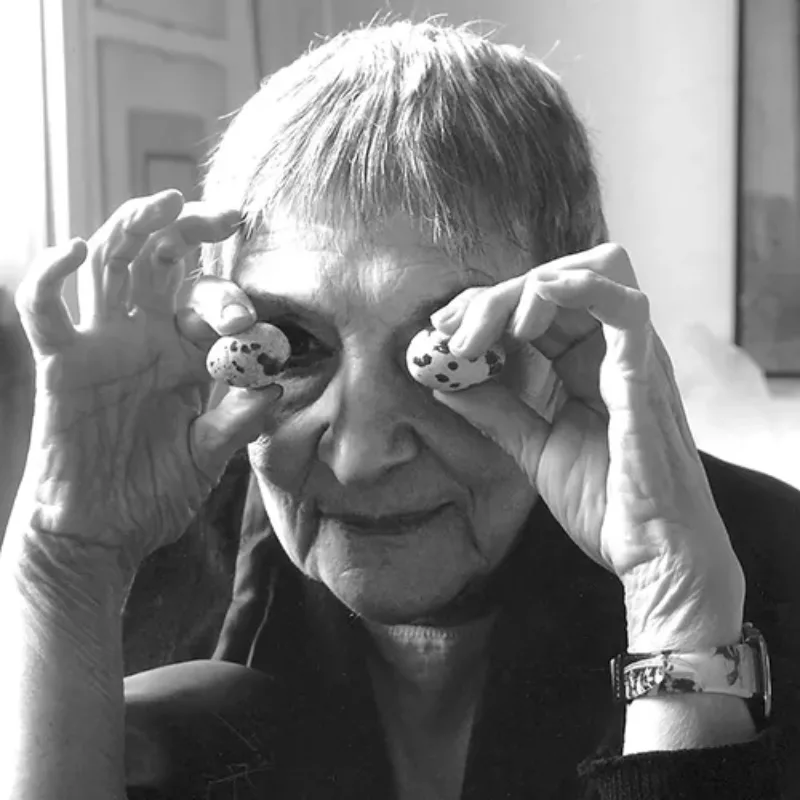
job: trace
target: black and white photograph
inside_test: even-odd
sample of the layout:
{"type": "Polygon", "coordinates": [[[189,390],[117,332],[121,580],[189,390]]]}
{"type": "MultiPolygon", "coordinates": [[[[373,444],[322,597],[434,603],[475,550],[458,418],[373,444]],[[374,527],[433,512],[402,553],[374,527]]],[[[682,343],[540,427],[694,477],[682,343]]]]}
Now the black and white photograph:
{"type": "Polygon", "coordinates": [[[0,167],[0,702],[0,800],[800,800],[800,1],[788,0],[20,0],[2,8],[0,167]]]}

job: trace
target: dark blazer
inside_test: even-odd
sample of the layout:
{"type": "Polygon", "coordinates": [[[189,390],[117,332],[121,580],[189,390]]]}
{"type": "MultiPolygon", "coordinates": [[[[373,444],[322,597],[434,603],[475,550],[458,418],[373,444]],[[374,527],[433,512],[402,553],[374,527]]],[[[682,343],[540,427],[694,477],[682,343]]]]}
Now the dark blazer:
{"type": "MultiPolygon", "coordinates": [[[[577,550],[541,501],[534,509],[517,546],[500,569],[493,587],[501,612],[493,635],[490,667],[469,750],[463,795],[466,800],[505,798],[726,798],[800,798],[800,493],[772,478],[702,455],[715,499],[747,576],[746,618],[763,631],[773,656],[774,721],[756,742],[729,748],[619,758],[623,714],[610,700],[608,661],[625,647],[624,613],[619,582],[577,550]]],[[[150,786],[156,794],[131,790],[130,797],[221,798],[391,798],[391,770],[363,658],[363,628],[322,585],[307,580],[289,563],[273,534],[246,469],[239,462],[220,487],[230,502],[217,516],[241,532],[232,598],[211,659],[153,669],[126,680],[131,781],[150,786]]]]}

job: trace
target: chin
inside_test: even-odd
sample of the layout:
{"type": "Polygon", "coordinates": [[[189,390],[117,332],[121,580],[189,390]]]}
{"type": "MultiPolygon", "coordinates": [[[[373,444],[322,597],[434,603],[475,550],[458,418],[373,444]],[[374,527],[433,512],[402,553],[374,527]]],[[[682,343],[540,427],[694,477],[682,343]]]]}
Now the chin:
{"type": "Polygon", "coordinates": [[[373,622],[385,625],[395,625],[427,622],[431,625],[459,597],[464,586],[464,581],[452,582],[456,585],[422,588],[409,581],[397,586],[368,575],[349,575],[338,575],[334,580],[322,579],[334,595],[349,609],[358,616],[373,622]]]}

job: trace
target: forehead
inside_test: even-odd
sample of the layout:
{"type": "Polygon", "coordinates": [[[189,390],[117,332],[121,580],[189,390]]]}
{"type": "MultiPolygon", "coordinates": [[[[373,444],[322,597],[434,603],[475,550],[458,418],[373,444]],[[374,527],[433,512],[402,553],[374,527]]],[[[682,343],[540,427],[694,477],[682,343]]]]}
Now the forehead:
{"type": "Polygon", "coordinates": [[[519,273],[526,268],[521,252],[498,237],[488,237],[482,252],[456,256],[407,216],[399,214],[365,235],[351,236],[322,225],[300,225],[287,218],[274,218],[268,229],[255,236],[243,249],[231,277],[251,295],[290,296],[299,300],[369,306],[402,306],[410,302],[417,304],[427,297],[435,301],[448,299],[469,286],[491,285],[519,273]]]}

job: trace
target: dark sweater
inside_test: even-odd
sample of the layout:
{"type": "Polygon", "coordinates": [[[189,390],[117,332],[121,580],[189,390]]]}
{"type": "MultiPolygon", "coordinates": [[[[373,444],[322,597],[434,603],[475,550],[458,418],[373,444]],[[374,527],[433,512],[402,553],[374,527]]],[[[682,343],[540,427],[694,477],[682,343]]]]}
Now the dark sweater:
{"type": "MultiPolygon", "coordinates": [[[[619,581],[586,558],[566,536],[542,502],[536,505],[516,548],[500,570],[492,591],[501,610],[491,643],[491,662],[469,749],[462,797],[466,800],[513,798],[648,800],[694,798],[736,800],[800,798],[797,725],[800,708],[800,493],[770,478],[703,456],[714,495],[748,579],[746,618],[763,630],[772,654],[775,689],[774,721],[756,742],[731,747],[620,757],[623,711],[611,705],[608,660],[625,648],[624,612],[619,581]]],[[[392,798],[391,769],[364,659],[364,629],[322,585],[306,580],[285,558],[252,487],[245,506],[233,599],[212,660],[163,667],[127,679],[128,729],[138,734],[129,747],[132,762],[156,752],[161,767],[143,770],[153,790],[130,790],[130,798],[331,798],[392,798]]]]}

